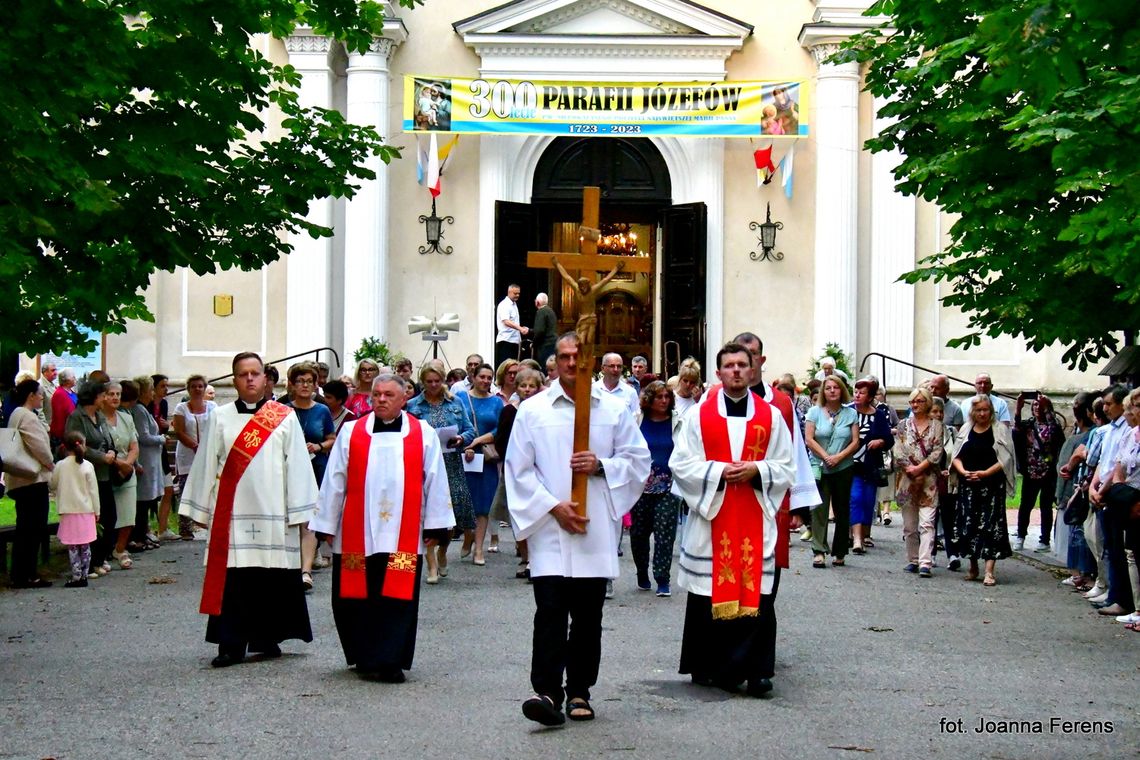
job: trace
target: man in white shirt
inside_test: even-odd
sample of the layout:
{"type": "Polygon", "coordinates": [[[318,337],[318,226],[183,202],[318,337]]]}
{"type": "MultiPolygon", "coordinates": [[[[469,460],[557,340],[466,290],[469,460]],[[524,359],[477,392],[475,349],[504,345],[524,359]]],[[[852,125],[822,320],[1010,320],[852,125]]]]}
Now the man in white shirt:
{"type": "Polygon", "coordinates": [[[623,378],[624,364],[621,356],[615,353],[606,353],[602,359],[602,379],[594,383],[594,387],[612,396],[625,405],[635,417],[639,410],[639,403],[638,394],[623,378]]]}
{"type": "Polygon", "coordinates": [[[527,540],[536,607],[530,681],[536,694],[522,704],[525,717],[545,725],[558,725],[566,721],[561,709],[563,698],[567,698],[566,715],[572,720],[591,720],[595,714],[588,701],[600,666],[602,618],[607,579],[618,577],[617,545],[621,521],[640,496],[651,467],[649,450],[632,418],[619,403],[593,386],[590,400],[590,451],[574,451],[575,391],[579,340],[576,333],[567,333],[555,343],[559,377],[546,391],[530,398],[519,407],[504,460],[507,502],[516,538],[527,540]],[[579,515],[571,498],[572,473],[588,474],[586,515],[579,515]]]}
{"type": "MultiPolygon", "coordinates": [[[[994,420],[1004,423],[1008,427],[1012,426],[1012,418],[1006,401],[1000,397],[992,394],[993,386],[992,380],[989,373],[978,373],[974,382],[975,388],[978,395],[987,395],[990,399],[994,414],[994,420]]],[[[972,403],[972,398],[961,405],[961,410],[965,420],[969,420],[972,403]]]]}
{"type": "Polygon", "coordinates": [[[57,380],[58,372],[56,365],[51,362],[44,362],[41,367],[40,387],[44,398],[44,403],[42,409],[42,414],[44,418],[50,425],[52,412],[51,405],[51,400],[58,386],[57,380]]]}
{"type": "Polygon", "coordinates": [[[505,360],[511,358],[520,359],[521,336],[528,334],[529,330],[526,326],[521,325],[517,302],[522,289],[516,284],[510,284],[508,288],[506,297],[498,304],[496,311],[496,324],[497,330],[495,350],[495,367],[499,366],[505,360]]]}

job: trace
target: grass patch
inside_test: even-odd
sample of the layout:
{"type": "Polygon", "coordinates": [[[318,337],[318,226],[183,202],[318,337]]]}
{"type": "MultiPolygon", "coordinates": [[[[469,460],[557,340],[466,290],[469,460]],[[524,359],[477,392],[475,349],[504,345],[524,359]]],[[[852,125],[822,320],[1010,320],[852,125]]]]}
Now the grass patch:
{"type": "MultiPolygon", "coordinates": [[[[9,496],[5,495],[0,501],[0,527],[15,525],[16,519],[15,505],[13,500],[9,496]]],[[[58,516],[54,501],[49,501],[49,522],[58,522],[58,516]]]]}

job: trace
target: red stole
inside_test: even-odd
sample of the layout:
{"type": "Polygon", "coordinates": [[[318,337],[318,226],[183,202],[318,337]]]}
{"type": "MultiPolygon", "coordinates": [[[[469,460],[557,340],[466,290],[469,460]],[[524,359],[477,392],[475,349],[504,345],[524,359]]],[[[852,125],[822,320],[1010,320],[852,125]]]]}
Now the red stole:
{"type": "Polygon", "coordinates": [[[222,603],[230,542],[231,526],[236,487],[252,460],[261,450],[262,444],[294,410],[274,401],[267,401],[250,419],[234,442],[227,456],[220,478],[219,488],[210,529],[205,577],[200,604],[200,613],[219,616],[222,611],[222,603]]]}
{"type": "MultiPolygon", "coordinates": [[[[715,620],[759,615],[763,556],[764,513],[750,482],[726,483],[722,506],[712,522],[713,560],[712,615],[715,620]]],[[[701,432],[706,458],[711,461],[733,462],[727,420],[718,410],[718,398],[723,389],[718,388],[710,392],[700,411],[701,432]]],[[[760,461],[765,457],[772,421],[771,407],[754,393],[754,413],[747,423],[741,461],[760,461]]]]}
{"type": "MultiPolygon", "coordinates": [[[[339,596],[346,599],[368,599],[365,554],[365,493],[372,438],[373,413],[355,422],[349,441],[345,505],[341,533],[342,547],[339,596]]],[[[423,433],[417,418],[405,412],[410,432],[403,438],[404,489],[396,551],[390,554],[381,592],[382,596],[411,601],[414,592],[422,516],[423,484],[423,433]]]]}
{"type": "MultiPolygon", "coordinates": [[[[777,528],[776,561],[777,567],[785,569],[790,567],[789,547],[791,530],[790,529],[790,488],[782,501],[776,517],[777,528]]],[[[790,433],[794,439],[793,426],[796,424],[791,400],[783,391],[772,388],[773,398],[769,403],[781,412],[790,433]]]]}

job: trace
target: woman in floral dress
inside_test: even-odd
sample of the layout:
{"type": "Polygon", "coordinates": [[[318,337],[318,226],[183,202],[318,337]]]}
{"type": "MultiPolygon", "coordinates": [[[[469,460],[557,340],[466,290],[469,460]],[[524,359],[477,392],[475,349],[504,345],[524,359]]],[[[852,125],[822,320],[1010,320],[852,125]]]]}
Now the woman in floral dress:
{"type": "Polygon", "coordinates": [[[933,396],[927,388],[917,388],[910,394],[909,401],[912,414],[899,424],[893,451],[893,463],[896,473],[896,500],[900,507],[903,519],[903,534],[908,560],[905,570],[928,578],[932,576],[933,553],[938,495],[937,481],[943,450],[943,424],[929,414],[933,407],[933,396]]]}

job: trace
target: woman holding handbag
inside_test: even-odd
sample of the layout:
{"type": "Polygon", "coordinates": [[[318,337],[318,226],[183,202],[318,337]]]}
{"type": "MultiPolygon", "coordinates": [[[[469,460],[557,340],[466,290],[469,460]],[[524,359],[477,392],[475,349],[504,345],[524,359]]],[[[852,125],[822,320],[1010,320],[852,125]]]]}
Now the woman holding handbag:
{"type": "Polygon", "coordinates": [[[895,443],[886,409],[877,406],[874,400],[879,386],[878,380],[870,375],[855,382],[854,408],[858,416],[859,430],[859,448],[854,455],[856,468],[852,483],[850,503],[850,519],[852,534],[852,554],[864,554],[866,546],[871,546],[870,537],[880,479],[885,479],[884,453],[889,452],[895,443]]]}
{"type": "Polygon", "coordinates": [[[471,390],[458,392],[456,398],[469,414],[476,434],[474,439],[465,447],[464,454],[467,483],[472,499],[476,525],[473,542],[465,535],[461,558],[473,553],[473,565],[485,566],[483,543],[486,536],[490,510],[498,484],[498,454],[493,443],[504,401],[490,392],[494,369],[488,364],[482,364],[474,373],[471,390]],[[478,469],[471,469],[477,453],[482,456],[482,466],[478,469]]]}
{"type": "Polygon", "coordinates": [[[77,408],[68,419],[65,428],[65,433],[74,431],[81,434],[86,442],[83,455],[94,466],[99,492],[99,522],[103,527],[103,532],[91,545],[91,573],[102,575],[109,573],[111,568],[107,559],[114,544],[116,515],[115,498],[110,476],[111,465],[116,459],[111,432],[101,409],[106,388],[103,383],[88,380],[81,385],[77,393],[77,408]]]}
{"type": "Polygon", "coordinates": [[[124,571],[133,568],[133,560],[126,548],[136,520],[138,480],[135,476],[135,468],[139,455],[138,435],[133,419],[127,411],[121,409],[122,385],[117,382],[107,383],[101,410],[111,434],[115,459],[110,466],[110,477],[115,505],[114,534],[112,556],[124,571]]]}
{"type": "Polygon", "coordinates": [[[1086,446],[1092,430],[1096,425],[1092,415],[1094,394],[1082,392],[1073,397],[1072,408],[1075,420],[1072,435],[1067,438],[1061,449],[1058,461],[1058,475],[1055,495],[1061,516],[1056,524],[1054,547],[1059,552],[1062,543],[1066,545],[1065,558],[1070,577],[1062,581],[1062,586],[1084,590],[1091,589],[1096,571],[1096,564],[1084,536],[1084,524],[1089,512],[1087,467],[1085,463],[1086,446]],[[1062,541],[1061,536],[1067,532],[1067,541],[1062,541]]]}
{"type": "MultiPolygon", "coordinates": [[[[38,380],[25,380],[17,384],[13,392],[14,407],[8,422],[8,427],[18,432],[25,456],[18,458],[35,470],[19,471],[13,468],[5,470],[8,493],[15,502],[16,518],[16,529],[10,578],[13,588],[42,588],[52,586],[51,582],[39,577],[37,569],[37,555],[46,535],[49,507],[49,494],[48,481],[54,468],[48,432],[38,416],[44,400],[38,380]]],[[[17,458],[11,457],[8,467],[15,462],[17,458]]]]}
{"type": "Polygon", "coordinates": [[[937,477],[943,452],[943,424],[930,415],[933,404],[932,395],[928,389],[920,387],[911,392],[909,399],[912,414],[900,423],[893,453],[894,464],[896,471],[896,499],[903,515],[903,533],[908,559],[905,571],[928,578],[932,576],[933,554],[935,532],[934,525],[938,495],[937,477]]]}

